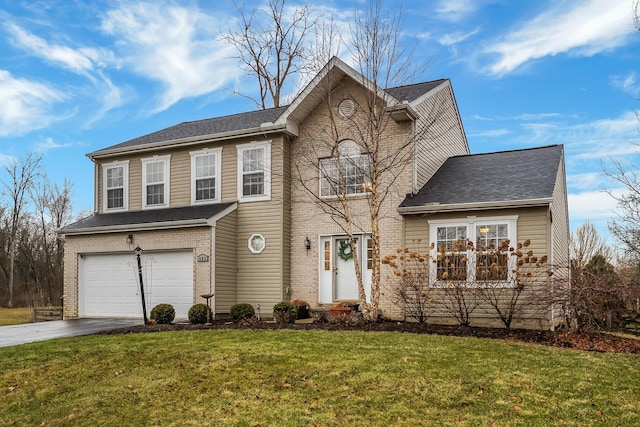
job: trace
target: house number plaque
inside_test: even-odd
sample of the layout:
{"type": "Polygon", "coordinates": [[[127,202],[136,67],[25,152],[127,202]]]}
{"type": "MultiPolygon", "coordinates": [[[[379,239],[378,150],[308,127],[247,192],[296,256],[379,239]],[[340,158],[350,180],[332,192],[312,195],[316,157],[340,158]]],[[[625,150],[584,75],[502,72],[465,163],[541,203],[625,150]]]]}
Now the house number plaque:
{"type": "Polygon", "coordinates": [[[197,256],[197,262],[208,262],[209,260],[209,256],[205,254],[201,254],[197,256]]]}

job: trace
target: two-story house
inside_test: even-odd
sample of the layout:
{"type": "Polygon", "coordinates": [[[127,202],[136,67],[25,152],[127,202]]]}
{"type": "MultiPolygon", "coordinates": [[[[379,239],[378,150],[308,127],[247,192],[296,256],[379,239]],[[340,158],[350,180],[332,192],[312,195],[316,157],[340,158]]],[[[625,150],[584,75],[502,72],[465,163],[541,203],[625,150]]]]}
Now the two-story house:
{"type": "MultiPolygon", "coordinates": [[[[212,292],[211,304],[217,316],[226,315],[233,304],[244,302],[259,306],[262,313],[270,313],[275,303],[297,297],[316,307],[359,298],[355,269],[347,251],[344,228],[322,204],[341,192],[348,195],[357,221],[355,233],[364,287],[371,281],[371,223],[366,221],[368,151],[361,128],[352,126],[355,120],[365,124],[369,118],[361,114],[366,100],[375,99],[387,120],[381,151],[409,153],[402,167],[381,182],[386,185],[385,197],[380,203],[380,248],[382,256],[418,242],[435,242],[444,229],[472,239],[479,225],[494,227],[497,239],[530,239],[538,252],[547,254],[555,265],[568,265],[568,226],[563,146],[471,155],[449,79],[385,89],[377,88],[338,58],[334,58],[288,106],[183,123],[87,154],[95,165],[95,213],[60,230],[65,239],[64,318],[91,317],[142,317],[135,249],[140,247],[144,289],[148,308],[162,302],[174,305],[178,318],[185,318],[190,307],[212,292]]],[[[403,316],[401,311],[382,296],[382,315],[403,316]]],[[[548,327],[555,313],[552,306],[536,326],[548,327]]]]}

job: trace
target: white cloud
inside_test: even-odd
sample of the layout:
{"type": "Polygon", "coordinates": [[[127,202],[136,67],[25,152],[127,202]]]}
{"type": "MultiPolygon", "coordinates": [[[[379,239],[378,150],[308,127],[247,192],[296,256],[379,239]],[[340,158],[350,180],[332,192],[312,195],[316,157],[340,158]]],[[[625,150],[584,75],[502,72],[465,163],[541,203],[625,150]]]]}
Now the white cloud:
{"type": "Polygon", "coordinates": [[[68,143],[64,144],[62,144],[56,143],[52,138],[48,137],[43,141],[37,144],[35,148],[35,151],[40,152],[47,151],[53,149],[69,147],[72,145],[68,143]]]}
{"type": "Polygon", "coordinates": [[[451,46],[459,43],[464,41],[470,37],[471,37],[479,32],[478,28],[468,32],[459,32],[449,33],[442,36],[438,38],[438,43],[445,46],[451,46]]]}
{"type": "Polygon", "coordinates": [[[44,39],[28,32],[22,28],[12,23],[6,24],[8,32],[12,35],[13,42],[18,46],[36,56],[55,64],[60,65],[78,74],[85,74],[89,71],[93,70],[96,65],[101,66],[113,61],[113,56],[111,52],[105,49],[85,48],[87,47],[76,49],[66,46],[50,43],[44,39]]]}
{"type": "Polygon", "coordinates": [[[480,6],[480,0],[440,0],[435,8],[436,15],[439,19],[450,22],[458,22],[464,19],[469,15],[475,12],[480,6]]]}
{"type": "Polygon", "coordinates": [[[517,29],[511,33],[500,37],[500,41],[496,42],[485,49],[484,53],[498,56],[497,60],[488,67],[488,73],[496,75],[502,75],[511,72],[532,60],[564,53],[579,56],[590,56],[622,45],[635,30],[631,21],[630,4],[625,1],[597,0],[579,1],[575,0],[571,2],[553,2],[550,8],[530,21],[517,24],[517,29]]]}
{"type": "Polygon", "coordinates": [[[47,127],[50,123],[56,120],[56,116],[51,110],[54,104],[63,100],[65,95],[44,84],[24,79],[14,78],[7,70],[0,70],[0,136],[23,135],[33,130],[47,127]]]}
{"type": "Polygon", "coordinates": [[[119,39],[117,48],[123,59],[123,63],[139,75],[162,83],[165,89],[159,97],[155,111],[163,111],[183,98],[199,96],[220,89],[233,80],[239,72],[233,60],[229,59],[234,54],[233,47],[216,37],[219,29],[226,28],[226,22],[204,14],[195,8],[179,7],[172,3],[157,2],[149,3],[122,3],[119,8],[111,10],[104,16],[102,24],[103,31],[119,39]]]}
{"type": "Polygon", "coordinates": [[[611,79],[613,86],[618,88],[626,94],[631,97],[636,99],[640,97],[640,82],[637,81],[637,77],[636,72],[631,72],[626,75],[622,76],[613,76],[611,79]]]}

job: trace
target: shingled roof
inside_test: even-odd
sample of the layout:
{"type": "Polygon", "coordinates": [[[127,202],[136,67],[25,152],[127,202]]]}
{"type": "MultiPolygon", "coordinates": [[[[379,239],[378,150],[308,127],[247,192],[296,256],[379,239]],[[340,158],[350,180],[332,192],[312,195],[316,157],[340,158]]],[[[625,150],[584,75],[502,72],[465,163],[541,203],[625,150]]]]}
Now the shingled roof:
{"type": "Polygon", "coordinates": [[[253,111],[195,121],[184,122],[155,132],[132,139],[97,151],[91,154],[98,154],[104,151],[108,151],[116,149],[127,148],[166,141],[170,141],[200,136],[211,135],[260,127],[261,124],[274,121],[286,107],[282,107],[253,111]]]}
{"type": "MultiPolygon", "coordinates": [[[[195,121],[184,122],[167,128],[89,153],[90,157],[97,156],[119,150],[140,147],[150,144],[194,138],[259,128],[262,124],[275,122],[282,114],[287,109],[288,105],[280,107],[253,111],[195,121]]],[[[386,92],[401,102],[405,101],[412,102],[441,84],[445,79],[431,81],[386,89],[386,92]]]]}
{"type": "Polygon", "coordinates": [[[203,225],[210,219],[222,213],[233,206],[235,202],[222,203],[160,209],[154,209],[109,213],[103,214],[97,213],[84,218],[61,229],[59,233],[63,235],[68,234],[80,234],[84,232],[97,232],[101,229],[109,229],[114,232],[120,227],[128,230],[152,227],[158,230],[160,223],[167,228],[187,223],[194,227],[199,222],[203,225]]]}
{"type": "Polygon", "coordinates": [[[400,206],[399,211],[407,213],[413,210],[419,210],[422,206],[426,210],[437,210],[440,205],[483,204],[539,200],[552,198],[558,172],[563,156],[563,145],[554,145],[537,148],[458,156],[447,159],[430,180],[414,195],[407,197],[400,206]]]}

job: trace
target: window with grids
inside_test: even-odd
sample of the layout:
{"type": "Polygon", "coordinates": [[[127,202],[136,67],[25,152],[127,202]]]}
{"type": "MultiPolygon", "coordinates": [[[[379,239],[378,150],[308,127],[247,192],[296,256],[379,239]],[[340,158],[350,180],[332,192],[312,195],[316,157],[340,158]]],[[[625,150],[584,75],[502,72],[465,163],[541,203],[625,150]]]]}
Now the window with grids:
{"type": "Polygon", "coordinates": [[[370,162],[368,154],[361,154],[358,145],[353,141],[347,140],[340,143],[337,153],[335,157],[320,160],[320,195],[323,197],[362,194],[367,192],[370,181],[370,162]]]}
{"type": "Polygon", "coordinates": [[[107,209],[122,208],[124,205],[124,167],[118,167],[108,168],[106,172],[107,190],[107,209]]]}
{"type": "Polygon", "coordinates": [[[246,144],[238,146],[238,160],[239,186],[238,191],[240,200],[267,200],[270,196],[270,141],[263,143],[256,143],[246,144]]]}
{"type": "Polygon", "coordinates": [[[509,254],[507,245],[509,241],[508,224],[488,224],[486,225],[476,225],[475,229],[476,233],[476,242],[475,246],[476,252],[476,280],[507,280],[508,276],[508,266],[509,254]]]}
{"type": "Polygon", "coordinates": [[[516,258],[510,255],[510,246],[514,245],[516,241],[517,216],[478,217],[470,216],[465,219],[447,220],[429,220],[430,238],[435,247],[434,256],[436,260],[431,266],[431,281],[456,281],[478,282],[479,287],[484,282],[492,282],[486,286],[500,285],[511,286],[515,285],[516,258]]]}
{"type": "Polygon", "coordinates": [[[169,156],[160,158],[156,157],[149,159],[142,159],[143,169],[143,195],[144,207],[159,207],[168,206],[168,192],[169,184],[168,186],[169,156]]]}
{"type": "Polygon", "coordinates": [[[214,202],[219,200],[220,185],[221,153],[221,149],[216,149],[212,150],[204,150],[191,153],[191,169],[192,181],[191,185],[192,191],[192,203],[199,203],[214,202]]]}
{"type": "Polygon", "coordinates": [[[437,259],[436,266],[437,270],[436,275],[437,280],[467,280],[467,226],[443,226],[437,228],[436,236],[437,259]]]}

